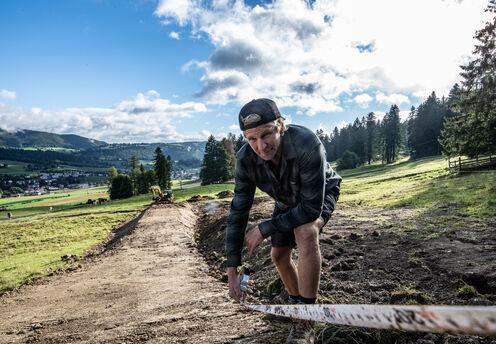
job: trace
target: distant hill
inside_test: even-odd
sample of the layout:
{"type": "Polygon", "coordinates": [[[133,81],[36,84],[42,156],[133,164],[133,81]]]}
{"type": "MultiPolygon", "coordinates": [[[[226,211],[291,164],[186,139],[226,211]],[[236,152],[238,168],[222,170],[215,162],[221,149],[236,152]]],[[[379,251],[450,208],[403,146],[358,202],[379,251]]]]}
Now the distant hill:
{"type": "Polygon", "coordinates": [[[78,150],[85,150],[102,146],[108,144],[104,142],[80,136],[71,134],[57,134],[45,132],[29,130],[23,130],[15,132],[9,132],[0,128],[0,147],[15,148],[61,148],[78,150]]]}
{"type": "Polygon", "coordinates": [[[93,160],[97,160],[108,165],[117,167],[120,166],[129,166],[130,157],[134,156],[145,165],[151,163],[154,158],[154,151],[159,146],[166,157],[170,155],[172,160],[177,162],[175,167],[188,168],[195,168],[201,166],[206,142],[202,142],[161,143],[116,144],[111,144],[87,150],[81,153],[87,158],[93,160]]]}
{"type": "Polygon", "coordinates": [[[122,170],[128,169],[130,158],[134,155],[145,166],[150,167],[154,157],[154,151],[159,146],[166,157],[170,155],[176,169],[196,168],[201,166],[206,142],[161,143],[110,144],[76,135],[62,135],[38,131],[24,130],[13,133],[0,129],[0,160],[6,160],[26,162],[33,164],[46,165],[55,165],[59,163],[82,167],[107,167],[114,166],[122,170]],[[57,152],[59,148],[70,149],[75,151],[57,152]],[[53,148],[54,152],[45,149],[53,148]]]}

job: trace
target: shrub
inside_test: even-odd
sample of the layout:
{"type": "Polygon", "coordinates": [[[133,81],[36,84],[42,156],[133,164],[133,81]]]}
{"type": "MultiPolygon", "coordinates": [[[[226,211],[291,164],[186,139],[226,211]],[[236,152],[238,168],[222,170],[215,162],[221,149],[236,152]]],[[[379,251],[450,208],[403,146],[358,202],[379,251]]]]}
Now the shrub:
{"type": "Polygon", "coordinates": [[[338,161],[337,164],[337,168],[338,170],[354,168],[358,167],[361,164],[360,159],[356,153],[346,150],[338,161]]]}
{"type": "Polygon", "coordinates": [[[113,178],[110,190],[110,199],[119,199],[128,198],[133,195],[133,189],[131,180],[128,175],[124,175],[120,174],[113,178]]]}

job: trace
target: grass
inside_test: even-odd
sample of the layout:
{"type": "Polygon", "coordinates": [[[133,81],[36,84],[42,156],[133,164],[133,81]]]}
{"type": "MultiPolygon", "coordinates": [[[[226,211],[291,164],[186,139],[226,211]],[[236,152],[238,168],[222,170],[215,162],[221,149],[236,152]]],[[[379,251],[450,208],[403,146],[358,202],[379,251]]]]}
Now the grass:
{"type": "Polygon", "coordinates": [[[174,190],[174,198],[176,202],[185,201],[189,199],[193,196],[198,195],[214,197],[215,199],[216,194],[222,191],[230,190],[233,191],[234,189],[234,184],[214,184],[212,185],[208,185],[179,190],[174,190]]]}
{"type": "Polygon", "coordinates": [[[29,163],[25,163],[16,161],[10,161],[2,160],[1,162],[0,160],[0,164],[6,164],[9,166],[4,168],[0,168],[0,174],[15,175],[23,175],[31,173],[25,169],[29,163]]]}
{"type": "Polygon", "coordinates": [[[112,201],[98,206],[83,204],[81,200],[54,206],[51,213],[47,207],[33,207],[39,203],[61,199],[67,199],[86,194],[86,190],[78,190],[70,193],[50,195],[41,200],[35,196],[16,199],[2,200],[2,204],[14,212],[14,219],[1,222],[0,241],[0,294],[38,277],[46,275],[71,263],[60,259],[64,255],[69,254],[80,257],[84,250],[103,240],[114,226],[127,220],[139,211],[144,209],[152,203],[151,194],[143,195],[123,200],[112,201]]]}
{"type": "Polygon", "coordinates": [[[68,191],[60,192],[37,196],[27,196],[15,198],[6,198],[0,199],[0,222],[7,220],[7,212],[12,212],[16,218],[21,217],[40,215],[49,212],[50,203],[60,201],[65,201],[66,203],[52,206],[54,212],[65,210],[69,207],[73,207],[85,202],[84,200],[79,200],[69,201],[73,199],[94,194],[98,194],[98,197],[106,197],[107,187],[96,187],[98,188],[78,189],[68,191]]]}
{"type": "Polygon", "coordinates": [[[458,289],[455,296],[465,300],[468,300],[479,295],[475,287],[474,287],[470,285],[466,284],[464,285],[458,289]]]}
{"type": "Polygon", "coordinates": [[[390,166],[385,166],[378,164],[361,167],[355,170],[346,170],[338,172],[343,176],[343,180],[340,201],[349,206],[367,206],[379,208],[409,208],[425,210],[430,209],[443,209],[453,215],[477,218],[488,218],[496,215],[496,202],[492,196],[496,191],[496,171],[490,171],[459,174],[448,173],[446,160],[441,157],[431,157],[414,161],[403,160],[390,166]]]}

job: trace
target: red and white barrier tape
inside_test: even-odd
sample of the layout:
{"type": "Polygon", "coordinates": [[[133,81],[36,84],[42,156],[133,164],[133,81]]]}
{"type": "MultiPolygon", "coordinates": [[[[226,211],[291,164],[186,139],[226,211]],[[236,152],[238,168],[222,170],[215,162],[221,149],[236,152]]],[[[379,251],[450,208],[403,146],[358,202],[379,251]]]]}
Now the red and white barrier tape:
{"type": "Polygon", "coordinates": [[[253,310],[276,315],[320,322],[326,322],[331,324],[383,329],[398,329],[412,331],[432,332],[487,336],[496,336],[496,306],[414,306],[392,305],[295,305],[253,305],[241,303],[245,306],[253,310]]]}

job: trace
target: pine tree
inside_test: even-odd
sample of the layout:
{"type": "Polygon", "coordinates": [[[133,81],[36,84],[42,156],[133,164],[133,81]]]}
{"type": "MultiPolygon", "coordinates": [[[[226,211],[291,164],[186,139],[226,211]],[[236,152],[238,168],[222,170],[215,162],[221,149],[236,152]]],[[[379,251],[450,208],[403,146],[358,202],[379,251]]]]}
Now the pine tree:
{"type": "Polygon", "coordinates": [[[130,163],[131,170],[137,169],[140,163],[138,159],[137,159],[135,155],[134,154],[131,158],[130,163]]]}
{"type": "Polygon", "coordinates": [[[112,184],[113,179],[118,175],[118,173],[115,167],[113,165],[109,170],[107,177],[107,181],[109,190],[109,192],[112,184]]]}
{"type": "Polygon", "coordinates": [[[366,118],[366,159],[369,165],[375,158],[377,150],[376,146],[377,142],[377,124],[374,112],[370,112],[366,118]]]}
{"type": "Polygon", "coordinates": [[[399,109],[396,105],[392,105],[389,112],[385,116],[381,124],[382,138],[382,153],[383,159],[386,163],[390,163],[395,161],[399,153],[401,145],[401,127],[399,115],[399,109]]]}
{"type": "Polygon", "coordinates": [[[155,167],[155,172],[157,180],[157,184],[163,189],[167,189],[167,181],[166,177],[167,173],[167,162],[165,157],[160,147],[157,147],[155,151],[154,163],[155,167]]]}
{"type": "Polygon", "coordinates": [[[140,194],[145,194],[149,192],[150,185],[147,183],[147,179],[146,172],[142,163],[140,166],[137,179],[137,193],[140,194]]]}
{"type": "Polygon", "coordinates": [[[110,199],[119,199],[128,198],[133,195],[132,185],[131,180],[128,175],[117,175],[112,181],[110,192],[110,199]]]}
{"type": "MultiPolygon", "coordinates": [[[[476,32],[475,38],[479,43],[475,45],[473,53],[475,58],[466,65],[461,67],[463,71],[459,74],[463,77],[461,89],[454,96],[449,105],[451,110],[459,115],[447,119],[444,126],[442,144],[447,156],[455,156],[466,155],[473,157],[486,153],[492,154],[496,153],[496,14],[482,29],[476,32]]],[[[496,13],[496,0],[490,0],[486,12],[496,13]]]]}
{"type": "Polygon", "coordinates": [[[449,114],[445,106],[436,95],[433,91],[425,102],[419,105],[419,106],[416,110],[412,109],[408,121],[408,126],[407,130],[408,138],[408,145],[410,149],[415,151],[416,157],[421,157],[440,154],[440,147],[439,140],[443,126],[444,118],[449,114]]]}
{"type": "Polygon", "coordinates": [[[172,160],[170,155],[168,155],[166,161],[165,177],[165,181],[164,186],[165,184],[165,189],[171,189],[172,187],[171,173],[172,171],[172,160]]]}
{"type": "Polygon", "coordinates": [[[200,173],[200,177],[202,181],[202,185],[206,185],[226,181],[231,178],[230,171],[230,159],[222,143],[217,141],[212,134],[208,139],[206,144],[202,167],[200,173]]]}

